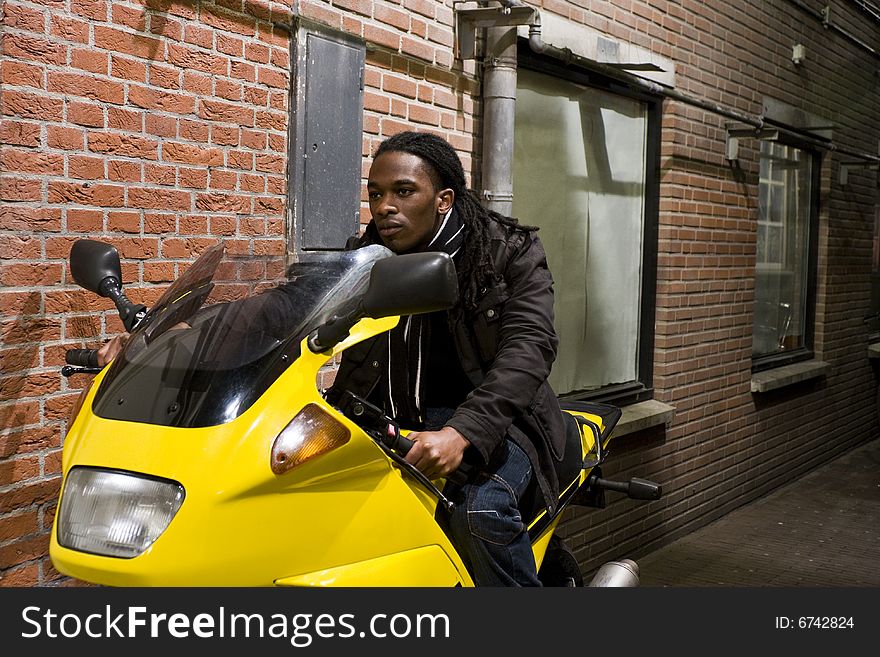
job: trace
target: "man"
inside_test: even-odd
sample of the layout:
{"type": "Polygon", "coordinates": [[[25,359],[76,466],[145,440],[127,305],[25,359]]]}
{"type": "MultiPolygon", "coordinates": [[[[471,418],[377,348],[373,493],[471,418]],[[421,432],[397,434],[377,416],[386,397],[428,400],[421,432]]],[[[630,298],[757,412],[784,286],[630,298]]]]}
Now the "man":
{"type": "Polygon", "coordinates": [[[540,586],[520,503],[533,476],[539,498],[552,512],[559,496],[554,466],[564,449],[564,423],[556,398],[547,381],[558,343],[553,324],[553,283],[536,229],[484,209],[475,193],[467,188],[462,164],[451,144],[428,133],[403,132],[382,142],[374,155],[367,186],[372,219],[354,247],[380,243],[399,254],[423,251],[449,252],[458,270],[460,301],[451,311],[403,318],[395,329],[346,351],[328,399],[333,402],[345,389],[371,400],[406,427],[418,429],[408,436],[416,443],[405,458],[432,479],[447,476],[466,460],[476,472],[465,484],[447,485],[447,494],[459,502],[449,516],[437,515],[479,586],[540,586]]]}

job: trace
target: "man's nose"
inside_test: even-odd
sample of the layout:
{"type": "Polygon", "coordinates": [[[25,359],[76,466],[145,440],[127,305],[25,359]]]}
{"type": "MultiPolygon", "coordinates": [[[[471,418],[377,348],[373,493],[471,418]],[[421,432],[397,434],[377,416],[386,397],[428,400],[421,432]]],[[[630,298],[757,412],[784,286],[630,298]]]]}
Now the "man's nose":
{"type": "Polygon", "coordinates": [[[397,211],[396,206],[392,202],[390,195],[382,195],[377,203],[376,214],[384,217],[390,214],[395,214],[397,211]]]}

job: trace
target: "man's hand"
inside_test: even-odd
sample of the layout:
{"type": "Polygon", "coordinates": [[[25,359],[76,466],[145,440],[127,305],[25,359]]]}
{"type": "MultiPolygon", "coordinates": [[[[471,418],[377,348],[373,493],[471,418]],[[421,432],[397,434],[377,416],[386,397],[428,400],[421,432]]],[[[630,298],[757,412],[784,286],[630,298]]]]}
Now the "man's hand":
{"type": "Polygon", "coordinates": [[[124,347],[130,335],[126,334],[117,336],[106,342],[103,346],[99,348],[97,353],[98,363],[99,367],[104,367],[115,358],[124,347]]]}
{"type": "Polygon", "coordinates": [[[411,432],[407,437],[415,443],[406,456],[406,461],[413,465],[431,479],[444,477],[457,469],[461,463],[465,450],[470,444],[468,440],[457,431],[449,426],[436,431],[411,432]]]}

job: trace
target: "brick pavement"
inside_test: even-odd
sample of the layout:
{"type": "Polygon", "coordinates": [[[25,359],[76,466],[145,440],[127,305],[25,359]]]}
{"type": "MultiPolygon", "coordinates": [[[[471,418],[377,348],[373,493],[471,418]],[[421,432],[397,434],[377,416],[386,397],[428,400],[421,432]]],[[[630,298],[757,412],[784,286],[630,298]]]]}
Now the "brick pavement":
{"type": "Polygon", "coordinates": [[[736,510],[710,525],[638,559],[642,586],[673,587],[716,586],[741,587],[880,587],[880,439],[875,439],[856,448],[759,500],[736,510]]]}

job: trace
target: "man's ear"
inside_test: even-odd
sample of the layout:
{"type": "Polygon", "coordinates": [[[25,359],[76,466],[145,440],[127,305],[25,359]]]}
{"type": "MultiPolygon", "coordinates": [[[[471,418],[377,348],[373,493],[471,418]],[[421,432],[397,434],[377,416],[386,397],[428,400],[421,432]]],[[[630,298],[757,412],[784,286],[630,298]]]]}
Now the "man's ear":
{"type": "Polygon", "coordinates": [[[455,200],[455,193],[450,187],[439,191],[437,195],[438,204],[437,209],[439,213],[444,214],[452,208],[455,200]]]}

